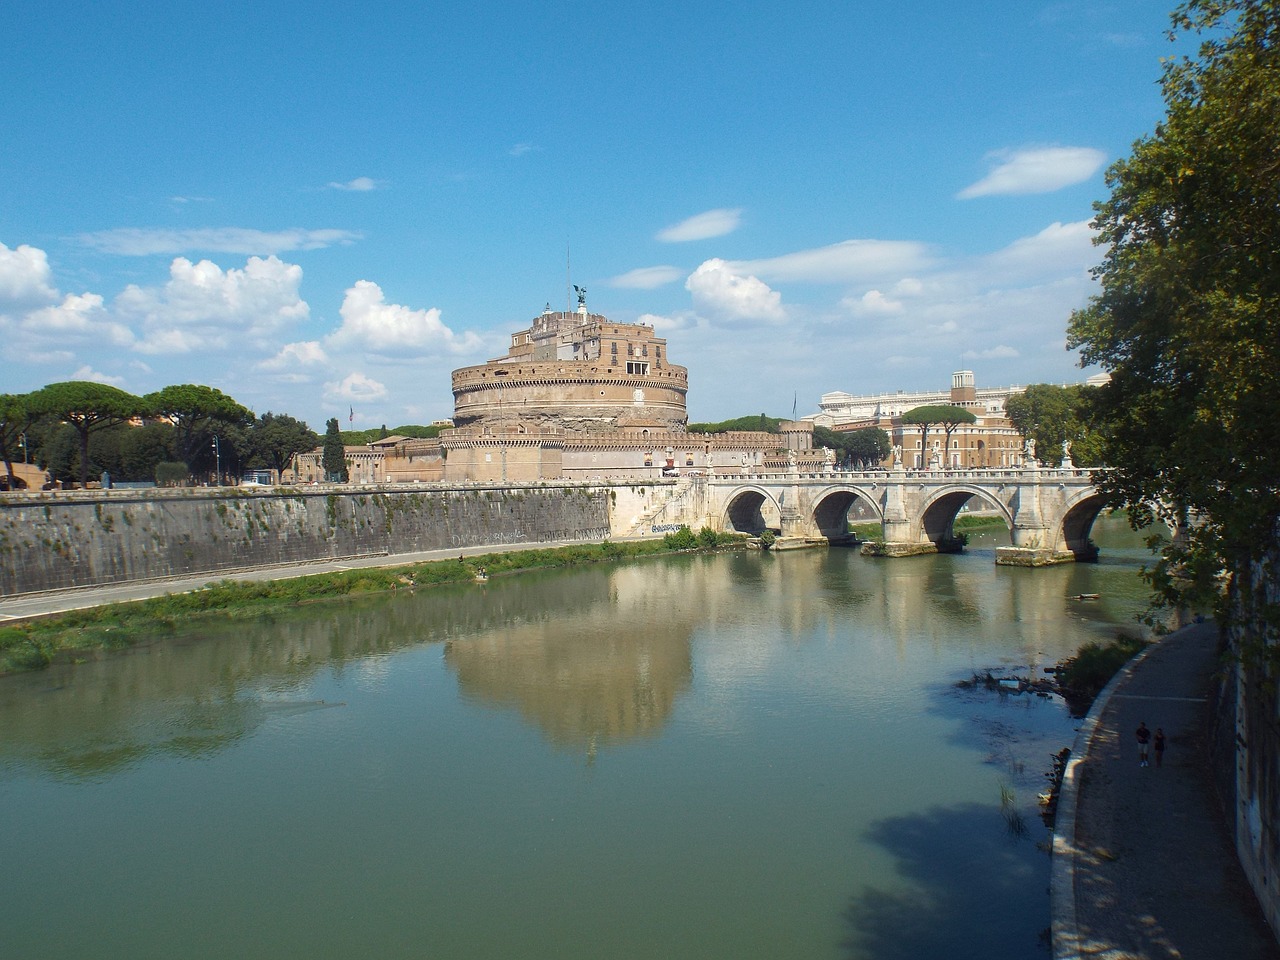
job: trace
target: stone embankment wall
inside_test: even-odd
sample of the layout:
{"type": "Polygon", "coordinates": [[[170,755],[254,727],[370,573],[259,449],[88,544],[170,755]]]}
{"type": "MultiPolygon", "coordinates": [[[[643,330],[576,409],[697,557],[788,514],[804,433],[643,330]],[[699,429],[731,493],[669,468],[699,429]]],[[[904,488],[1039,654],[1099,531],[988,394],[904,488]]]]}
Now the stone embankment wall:
{"type": "Polygon", "coordinates": [[[1235,717],[1235,828],[1238,855],[1273,931],[1280,932],[1280,635],[1280,525],[1273,534],[1271,551],[1236,582],[1237,623],[1230,641],[1239,658],[1234,669],[1235,717]]]}
{"type": "Polygon", "coordinates": [[[633,511],[657,492],[653,488],[570,484],[554,486],[432,486],[428,488],[332,487],[286,489],[204,488],[196,490],[90,491],[14,494],[0,497],[0,595],[219,572],[273,564],[506,543],[599,540],[611,535],[611,517],[620,501],[633,511]]]}

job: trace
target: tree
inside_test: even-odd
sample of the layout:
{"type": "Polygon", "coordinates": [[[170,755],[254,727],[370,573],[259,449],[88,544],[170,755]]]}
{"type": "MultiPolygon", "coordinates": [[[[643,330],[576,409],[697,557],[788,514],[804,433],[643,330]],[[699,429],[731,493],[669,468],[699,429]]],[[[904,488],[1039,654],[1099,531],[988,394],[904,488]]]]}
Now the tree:
{"type": "Polygon", "coordinates": [[[155,464],[172,458],[172,444],[173,428],[169,423],[152,423],[136,426],[120,424],[96,432],[90,437],[89,453],[92,470],[108,472],[113,481],[145,481],[154,479],[155,464]]]}
{"type": "Polygon", "coordinates": [[[1090,424],[1097,387],[1075,385],[1066,386],[1035,384],[1027,387],[1023,393],[1011,396],[1006,403],[1006,414],[1013,425],[1023,437],[1035,439],[1039,459],[1054,465],[1061,463],[1064,442],[1072,444],[1072,461],[1087,465],[1099,463],[1093,457],[1096,451],[1096,442],[1092,440],[1090,424]]]}
{"type": "Polygon", "coordinates": [[[744,416],[716,423],[689,423],[686,428],[689,433],[718,433],[736,431],[756,431],[772,433],[779,433],[782,419],[770,417],[762,413],[758,415],[744,416]]]}
{"type": "Polygon", "coordinates": [[[174,431],[171,424],[160,422],[148,422],[139,427],[129,427],[120,431],[119,446],[119,466],[112,470],[112,475],[128,481],[146,481],[155,479],[158,464],[172,461],[174,457],[174,431]]]}
{"type": "Polygon", "coordinates": [[[77,432],[80,444],[80,458],[79,469],[81,486],[87,486],[89,471],[89,440],[91,433],[124,422],[141,415],[147,407],[142,399],[110,385],[86,381],[68,381],[48,385],[28,395],[27,404],[33,416],[46,415],[71,425],[77,432]]]}
{"type": "Polygon", "coordinates": [[[0,394],[0,458],[3,462],[6,479],[6,489],[13,490],[15,486],[15,474],[12,466],[13,458],[20,446],[24,444],[24,435],[33,418],[28,408],[25,395],[0,394]]]}
{"type": "Polygon", "coordinates": [[[835,452],[837,461],[842,466],[846,463],[847,457],[846,440],[844,435],[823,426],[814,426],[813,431],[813,442],[815,447],[829,449],[835,452]]]}
{"type": "Polygon", "coordinates": [[[327,421],[322,454],[322,463],[325,473],[325,480],[333,482],[348,482],[348,472],[345,457],[345,449],[342,439],[338,418],[332,418],[327,421]]]}
{"type": "Polygon", "coordinates": [[[950,466],[949,451],[952,433],[962,424],[974,424],[978,418],[970,410],[957,406],[953,406],[940,422],[944,429],[945,433],[943,464],[950,466]]]}
{"type": "Polygon", "coordinates": [[[72,482],[81,475],[80,443],[77,430],[70,423],[58,422],[54,427],[42,434],[37,461],[54,481],[72,482]]]}
{"type": "Polygon", "coordinates": [[[430,439],[438,437],[442,429],[447,428],[436,425],[427,426],[421,425],[400,425],[392,429],[392,434],[421,439],[430,439]]]}
{"type": "Polygon", "coordinates": [[[892,451],[892,442],[886,431],[877,427],[868,427],[846,433],[846,449],[849,459],[863,469],[870,469],[880,466],[892,451]]]}
{"type": "Polygon", "coordinates": [[[1095,272],[1101,291],[1070,318],[1068,347],[1080,348],[1082,364],[1098,363],[1111,372],[1111,381],[1099,391],[1099,411],[1107,425],[1104,456],[1113,469],[1096,477],[1099,487],[1141,527],[1157,517],[1176,523],[1194,516],[1186,547],[1166,547],[1165,560],[1178,563],[1183,576],[1168,577],[1169,562],[1152,577],[1165,602],[1177,602],[1198,585],[1213,588],[1216,572],[1241,574],[1272,545],[1280,516],[1280,240],[1280,159],[1280,0],[1192,0],[1175,9],[1170,39],[1184,32],[1203,38],[1195,56],[1167,60],[1162,80],[1166,119],[1106,173],[1110,197],[1097,205],[1094,226],[1106,254],[1095,272]]]}
{"type": "Polygon", "coordinates": [[[864,428],[854,431],[836,431],[820,426],[815,426],[813,434],[815,445],[836,451],[840,466],[847,468],[856,465],[864,469],[879,465],[888,455],[892,448],[888,434],[880,428],[864,428]]]}
{"type": "Polygon", "coordinates": [[[965,408],[953,405],[924,405],[908,411],[902,415],[901,422],[905,425],[917,425],[921,432],[921,458],[920,467],[925,468],[928,464],[928,447],[927,440],[930,427],[935,425],[943,426],[946,432],[947,447],[948,453],[951,434],[957,425],[964,423],[973,423],[976,419],[973,413],[965,408]]]}
{"type": "Polygon", "coordinates": [[[193,470],[208,460],[213,438],[229,427],[246,425],[254,420],[252,412],[217,389],[203,385],[185,384],[168,386],[144,397],[152,416],[164,418],[174,425],[176,454],[193,470]]]}
{"type": "Polygon", "coordinates": [[[276,415],[268,411],[255,421],[250,430],[250,464],[263,464],[282,475],[290,459],[297,453],[313,450],[320,444],[320,438],[307,424],[287,415],[276,415]]]}

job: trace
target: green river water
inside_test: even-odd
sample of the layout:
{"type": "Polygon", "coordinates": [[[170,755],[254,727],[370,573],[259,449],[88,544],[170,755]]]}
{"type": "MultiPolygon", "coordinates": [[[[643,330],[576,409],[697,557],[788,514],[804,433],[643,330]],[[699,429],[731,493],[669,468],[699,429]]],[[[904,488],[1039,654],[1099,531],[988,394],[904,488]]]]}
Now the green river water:
{"type": "Polygon", "coordinates": [[[965,555],[872,561],[846,549],[686,556],[490,580],[296,608],[232,629],[196,628],[181,638],[89,663],[0,680],[0,958],[33,958],[458,958],[985,958],[1049,956],[1040,934],[1049,926],[1047,832],[1036,812],[1052,753],[1071,742],[1077,725],[1057,699],[958,689],[955,682],[987,669],[1028,675],[1131,622],[1144,603],[1141,542],[1117,521],[1098,522],[1102,562],[1034,570],[995,567],[993,537],[976,537],[965,555]]]}

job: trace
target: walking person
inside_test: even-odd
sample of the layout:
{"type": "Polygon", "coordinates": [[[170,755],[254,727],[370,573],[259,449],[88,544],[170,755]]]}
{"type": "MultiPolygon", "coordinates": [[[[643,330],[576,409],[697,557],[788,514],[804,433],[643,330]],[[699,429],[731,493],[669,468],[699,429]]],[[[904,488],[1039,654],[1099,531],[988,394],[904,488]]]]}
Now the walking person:
{"type": "Polygon", "coordinates": [[[1155,732],[1153,740],[1153,747],[1155,755],[1155,764],[1158,769],[1162,766],[1163,755],[1166,745],[1166,737],[1162,729],[1158,727],[1155,732]]]}
{"type": "Polygon", "coordinates": [[[1144,721],[1141,720],[1136,732],[1136,737],[1139,747],[1139,766],[1144,767],[1149,767],[1148,752],[1148,747],[1151,737],[1151,731],[1147,727],[1144,721]]]}

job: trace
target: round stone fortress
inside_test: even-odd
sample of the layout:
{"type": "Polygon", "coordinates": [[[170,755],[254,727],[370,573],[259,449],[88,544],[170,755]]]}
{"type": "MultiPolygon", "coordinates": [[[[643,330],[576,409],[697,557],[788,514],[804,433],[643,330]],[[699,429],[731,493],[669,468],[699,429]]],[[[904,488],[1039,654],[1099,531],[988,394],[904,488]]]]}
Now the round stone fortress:
{"type": "Polygon", "coordinates": [[[566,435],[598,436],[629,427],[644,426],[677,433],[686,429],[687,368],[668,362],[665,339],[655,336],[653,328],[640,324],[616,323],[599,314],[589,313],[581,299],[575,312],[543,311],[528,328],[513,334],[507,356],[453,371],[454,423],[460,429],[487,427],[494,429],[517,422],[532,427],[555,427],[566,435]]]}
{"type": "MultiPolygon", "coordinates": [[[[431,440],[391,436],[363,446],[346,447],[349,475],[355,482],[527,482],[552,480],[653,479],[719,471],[748,472],[799,465],[814,471],[829,466],[828,452],[812,450],[812,424],[786,423],[781,434],[745,430],[706,435],[687,431],[688,369],[669,362],[666,341],[644,324],[619,323],[588,311],[580,288],[577,311],[556,312],[547,307],[528,328],[514,333],[506,356],[453,371],[452,384],[455,407],[453,426],[431,440]]],[[[295,457],[290,469],[296,482],[323,479],[322,448],[295,457]]]]}

